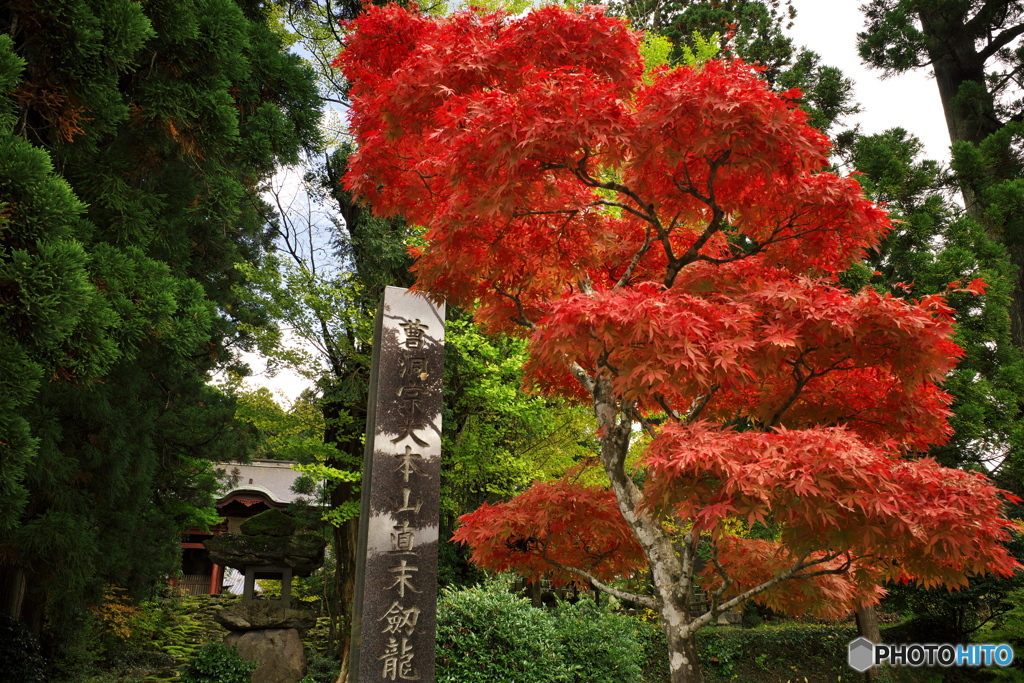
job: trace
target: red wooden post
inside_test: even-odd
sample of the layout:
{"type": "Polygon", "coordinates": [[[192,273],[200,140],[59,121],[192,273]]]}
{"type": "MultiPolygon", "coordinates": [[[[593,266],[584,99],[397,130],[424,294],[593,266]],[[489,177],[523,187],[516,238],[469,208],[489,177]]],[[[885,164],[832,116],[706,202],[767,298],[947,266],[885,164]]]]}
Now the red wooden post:
{"type": "Polygon", "coordinates": [[[218,564],[213,564],[209,589],[209,593],[213,595],[221,593],[223,573],[223,566],[218,564]]]}

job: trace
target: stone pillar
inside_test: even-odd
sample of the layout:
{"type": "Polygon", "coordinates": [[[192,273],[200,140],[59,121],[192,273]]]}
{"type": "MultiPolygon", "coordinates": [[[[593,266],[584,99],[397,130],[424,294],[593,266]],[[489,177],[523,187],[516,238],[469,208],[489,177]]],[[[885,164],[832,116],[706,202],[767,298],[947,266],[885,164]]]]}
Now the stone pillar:
{"type": "Polygon", "coordinates": [[[436,307],[422,294],[387,286],[376,320],[364,461],[355,605],[353,614],[352,679],[357,683],[412,680],[433,683],[436,627],[437,552],[439,529],[439,496],[444,325],[445,306],[436,307]]]}

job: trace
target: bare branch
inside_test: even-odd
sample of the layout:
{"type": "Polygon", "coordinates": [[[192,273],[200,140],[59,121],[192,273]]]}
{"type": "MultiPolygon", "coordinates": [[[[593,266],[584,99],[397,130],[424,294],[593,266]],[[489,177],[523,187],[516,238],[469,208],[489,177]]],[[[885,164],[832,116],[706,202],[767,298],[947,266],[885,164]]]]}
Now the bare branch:
{"type": "Polygon", "coordinates": [[[651,217],[647,214],[635,208],[623,203],[610,200],[601,199],[591,203],[592,206],[605,206],[619,208],[636,216],[649,223],[653,223],[651,217]]]}
{"type": "Polygon", "coordinates": [[[750,589],[721,604],[697,618],[690,625],[691,630],[696,630],[710,623],[720,612],[725,611],[741,604],[750,598],[771,588],[786,580],[810,578],[823,575],[833,575],[846,573],[855,559],[846,552],[847,558],[842,567],[803,574],[797,573],[804,569],[834,560],[844,553],[835,553],[807,562],[809,553],[805,553],[788,569],[772,579],[750,589]]]}
{"type": "Polygon", "coordinates": [[[713,605],[717,602],[717,598],[724,594],[734,582],[734,581],[728,574],[718,559],[717,552],[717,548],[712,548],[711,558],[717,573],[722,577],[723,583],[714,593],[715,600],[713,601],[713,605]]]}
{"type": "Polygon", "coordinates": [[[810,379],[814,377],[814,373],[809,373],[805,376],[799,368],[806,350],[798,359],[793,362],[794,389],[783,403],[779,407],[765,426],[770,429],[778,424],[784,414],[792,405],[806,386],[810,379]]]}
{"type": "Polygon", "coordinates": [[[656,401],[665,411],[669,418],[679,421],[681,416],[669,406],[665,398],[660,394],[655,394],[654,397],[656,401]]]}
{"type": "Polygon", "coordinates": [[[519,210],[513,210],[512,217],[516,218],[537,215],[567,214],[571,216],[574,216],[580,212],[576,209],[566,209],[562,210],[539,211],[519,210]]]}
{"type": "MultiPolygon", "coordinates": [[[[994,55],[1001,49],[1007,45],[1020,35],[1024,34],[1024,24],[1019,24],[1003,31],[987,44],[985,48],[978,53],[978,57],[983,61],[988,59],[994,55]]],[[[978,17],[976,16],[972,23],[978,17]]]]}
{"type": "Polygon", "coordinates": [[[497,283],[493,283],[493,287],[498,294],[511,300],[515,304],[519,317],[511,320],[528,328],[533,329],[535,325],[527,318],[519,296],[505,291],[497,283]]]}
{"type": "Polygon", "coordinates": [[[716,383],[711,386],[711,387],[707,394],[706,394],[698,400],[697,405],[691,410],[689,415],[685,419],[685,424],[692,424],[698,419],[713,397],[722,386],[716,383]]]}
{"type": "Polygon", "coordinates": [[[622,600],[627,600],[654,610],[660,609],[660,601],[650,596],[641,595],[620,590],[610,586],[601,581],[588,572],[584,570],[564,565],[553,560],[542,554],[543,559],[551,565],[568,572],[573,573],[586,579],[595,587],[602,591],[622,600]]]}
{"type": "Polygon", "coordinates": [[[645,233],[644,241],[639,249],[634,255],[623,274],[616,283],[613,288],[617,289],[627,286],[632,278],[633,274],[643,257],[649,250],[653,242],[654,235],[649,223],[645,233]]]}
{"type": "Polygon", "coordinates": [[[657,434],[653,424],[648,420],[638,411],[635,406],[629,406],[628,410],[633,420],[639,423],[644,431],[653,439],[657,434]]]}

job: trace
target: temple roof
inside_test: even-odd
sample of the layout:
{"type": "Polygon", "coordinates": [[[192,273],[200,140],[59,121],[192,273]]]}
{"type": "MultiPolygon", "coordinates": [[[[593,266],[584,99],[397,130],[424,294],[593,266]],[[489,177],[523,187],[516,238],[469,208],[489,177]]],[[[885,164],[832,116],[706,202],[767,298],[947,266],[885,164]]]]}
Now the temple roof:
{"type": "Polygon", "coordinates": [[[225,502],[234,494],[242,492],[250,492],[268,497],[272,502],[282,505],[295,501],[299,496],[291,490],[292,484],[303,474],[292,469],[293,461],[253,459],[249,464],[230,462],[217,464],[215,468],[224,473],[229,478],[220,490],[218,504],[225,502]]]}

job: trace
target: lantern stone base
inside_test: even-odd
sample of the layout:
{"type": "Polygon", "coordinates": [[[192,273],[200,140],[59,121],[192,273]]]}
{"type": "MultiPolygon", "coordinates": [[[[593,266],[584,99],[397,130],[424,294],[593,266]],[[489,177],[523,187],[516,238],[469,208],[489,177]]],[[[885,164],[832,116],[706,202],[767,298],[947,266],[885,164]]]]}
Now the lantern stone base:
{"type": "Polygon", "coordinates": [[[258,600],[251,602],[233,605],[216,613],[214,617],[216,621],[231,631],[247,631],[273,629],[298,629],[301,633],[316,626],[316,614],[311,611],[286,608],[275,601],[258,600]]]}
{"type": "Polygon", "coordinates": [[[297,629],[264,629],[229,633],[224,639],[225,644],[237,646],[240,654],[243,658],[260,664],[252,675],[252,683],[296,683],[306,675],[307,667],[305,651],[297,629]]]}

